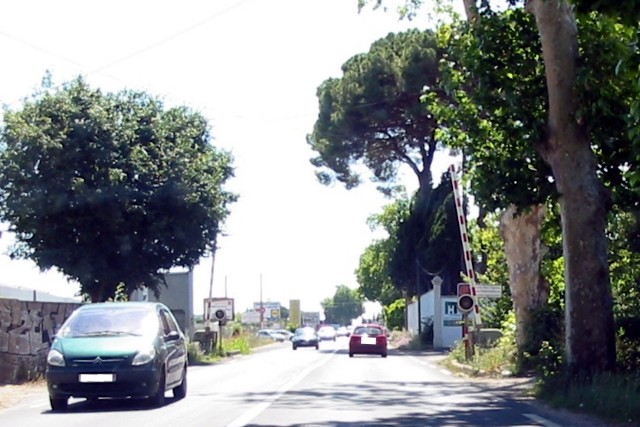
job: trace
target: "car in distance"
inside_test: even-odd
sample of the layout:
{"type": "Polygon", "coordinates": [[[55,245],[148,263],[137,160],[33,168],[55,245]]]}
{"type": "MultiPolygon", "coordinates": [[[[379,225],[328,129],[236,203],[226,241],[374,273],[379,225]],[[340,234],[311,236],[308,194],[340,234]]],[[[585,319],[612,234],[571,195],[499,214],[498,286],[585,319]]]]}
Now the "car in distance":
{"type": "Polygon", "coordinates": [[[318,335],[321,341],[322,340],[330,340],[335,341],[336,339],[336,331],[334,327],[329,325],[325,325],[327,326],[321,326],[318,330],[318,335]]]}
{"type": "Polygon", "coordinates": [[[345,326],[341,326],[337,329],[336,333],[337,337],[347,337],[350,335],[350,331],[345,326]]]}
{"type": "Polygon", "coordinates": [[[375,324],[367,324],[355,327],[349,338],[349,357],[352,357],[356,354],[377,354],[383,357],[387,357],[387,337],[383,326],[375,324]]]}
{"type": "Polygon", "coordinates": [[[262,329],[264,330],[260,330],[255,334],[259,337],[269,338],[270,339],[274,341],[281,342],[283,342],[288,338],[284,335],[274,330],[268,329],[262,329]]]}
{"type": "Polygon", "coordinates": [[[292,348],[293,350],[297,350],[298,347],[314,347],[319,350],[319,338],[314,328],[306,327],[297,329],[292,337],[291,336],[292,348]]]}
{"type": "Polygon", "coordinates": [[[285,336],[285,339],[289,341],[294,334],[290,331],[285,329],[276,329],[275,332],[285,336]]]}
{"type": "Polygon", "coordinates": [[[70,396],[93,400],[103,398],[145,398],[154,406],[162,406],[165,401],[165,391],[172,390],[174,398],[181,399],[187,395],[187,368],[188,362],[186,339],[171,311],[163,303],[151,302],[115,302],[86,304],[76,309],[62,325],[55,337],[48,353],[45,376],[52,411],[66,410],[70,396]]]}

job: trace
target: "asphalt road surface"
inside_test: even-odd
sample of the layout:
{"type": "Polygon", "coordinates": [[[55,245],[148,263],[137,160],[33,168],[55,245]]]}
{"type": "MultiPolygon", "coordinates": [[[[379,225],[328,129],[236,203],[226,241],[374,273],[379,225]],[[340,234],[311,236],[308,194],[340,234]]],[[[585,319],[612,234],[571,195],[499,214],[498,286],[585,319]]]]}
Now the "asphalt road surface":
{"type": "Polygon", "coordinates": [[[449,426],[523,426],[570,427],[585,424],[554,417],[508,390],[454,376],[434,363],[434,358],[391,350],[388,357],[361,355],[348,358],[347,338],[340,338],[335,342],[322,342],[319,349],[303,348],[293,351],[289,343],[275,343],[248,356],[240,356],[212,366],[193,366],[189,368],[187,398],[178,401],[168,398],[165,407],[152,409],[144,402],[133,400],[104,400],[89,402],[82,399],[71,399],[68,411],[57,413],[50,412],[47,393],[44,388],[28,396],[15,405],[0,411],[0,427],[38,426],[55,427],[122,427],[169,426],[192,427],[306,426],[319,427],[339,426],[344,427],[369,426],[384,427],[449,426]]]}

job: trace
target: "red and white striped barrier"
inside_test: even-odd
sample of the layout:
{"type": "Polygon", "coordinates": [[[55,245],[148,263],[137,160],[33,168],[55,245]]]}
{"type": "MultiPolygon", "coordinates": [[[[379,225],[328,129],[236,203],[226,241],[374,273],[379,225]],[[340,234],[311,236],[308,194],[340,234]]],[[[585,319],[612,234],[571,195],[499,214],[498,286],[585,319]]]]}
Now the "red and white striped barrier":
{"type": "Polygon", "coordinates": [[[462,190],[459,178],[454,165],[450,165],[449,169],[454,195],[455,203],[463,249],[466,269],[466,273],[469,279],[470,288],[474,303],[473,314],[473,318],[474,326],[478,326],[482,324],[476,289],[476,279],[474,270],[470,245],[467,232],[466,221],[463,208],[463,203],[462,190]]]}

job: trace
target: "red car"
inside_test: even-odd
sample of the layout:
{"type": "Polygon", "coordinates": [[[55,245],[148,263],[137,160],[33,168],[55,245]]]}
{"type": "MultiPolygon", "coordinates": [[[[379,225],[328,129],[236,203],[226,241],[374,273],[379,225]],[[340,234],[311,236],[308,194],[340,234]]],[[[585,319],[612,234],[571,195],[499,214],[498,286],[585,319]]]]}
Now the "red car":
{"type": "Polygon", "coordinates": [[[383,326],[375,324],[367,324],[355,327],[355,328],[350,336],[349,347],[349,357],[353,357],[354,354],[377,354],[383,357],[387,357],[387,337],[383,326]]]}

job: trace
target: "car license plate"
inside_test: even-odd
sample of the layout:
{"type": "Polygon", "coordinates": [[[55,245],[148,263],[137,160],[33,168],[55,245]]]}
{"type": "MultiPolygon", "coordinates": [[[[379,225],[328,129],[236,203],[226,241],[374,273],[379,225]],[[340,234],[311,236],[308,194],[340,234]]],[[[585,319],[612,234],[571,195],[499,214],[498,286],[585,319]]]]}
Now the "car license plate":
{"type": "Polygon", "coordinates": [[[376,343],[376,338],[370,337],[362,337],[361,340],[361,344],[368,345],[375,345],[376,343]]]}
{"type": "Polygon", "coordinates": [[[86,383],[96,383],[115,382],[115,374],[79,374],[79,382],[86,383]]]}

